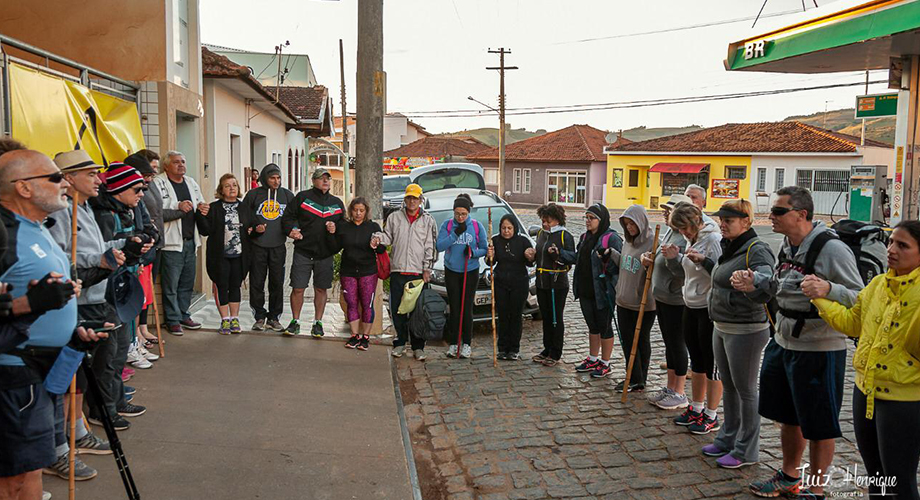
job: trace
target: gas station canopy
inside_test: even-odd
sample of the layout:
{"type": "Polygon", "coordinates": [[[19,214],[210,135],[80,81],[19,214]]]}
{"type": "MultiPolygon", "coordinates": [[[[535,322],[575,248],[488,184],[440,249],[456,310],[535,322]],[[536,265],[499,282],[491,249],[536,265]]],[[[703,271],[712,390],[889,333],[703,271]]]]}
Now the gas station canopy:
{"type": "Polygon", "coordinates": [[[761,72],[807,73],[826,73],[889,68],[890,58],[917,54],[920,43],[920,0],[885,0],[865,1],[843,0],[809,12],[811,17],[790,26],[730,44],[727,58],[724,63],[727,70],[749,70],[761,72]]]}

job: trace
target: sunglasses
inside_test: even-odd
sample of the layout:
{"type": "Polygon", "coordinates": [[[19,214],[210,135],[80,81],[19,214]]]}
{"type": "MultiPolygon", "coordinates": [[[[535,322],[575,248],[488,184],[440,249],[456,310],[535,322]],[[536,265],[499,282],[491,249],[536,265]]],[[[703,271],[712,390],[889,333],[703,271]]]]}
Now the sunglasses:
{"type": "Polygon", "coordinates": [[[140,187],[136,188],[132,188],[135,194],[141,194],[147,189],[144,187],[140,187]]]}
{"type": "Polygon", "coordinates": [[[802,210],[797,208],[791,207],[779,207],[775,206],[771,208],[771,214],[778,217],[784,216],[788,213],[793,211],[802,210]]]}
{"type": "Polygon", "coordinates": [[[13,183],[21,181],[25,181],[45,178],[52,183],[58,184],[62,182],[64,178],[64,174],[60,172],[56,172],[54,173],[41,175],[18,179],[12,180],[9,182],[13,183]]]}

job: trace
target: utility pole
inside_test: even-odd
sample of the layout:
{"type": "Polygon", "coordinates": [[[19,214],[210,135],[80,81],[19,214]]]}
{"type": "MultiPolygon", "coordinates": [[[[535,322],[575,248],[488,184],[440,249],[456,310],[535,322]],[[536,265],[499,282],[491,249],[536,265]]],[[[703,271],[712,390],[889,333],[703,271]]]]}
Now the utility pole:
{"type": "Polygon", "coordinates": [[[511,54],[511,49],[500,48],[497,50],[487,50],[491,54],[499,54],[500,64],[498,67],[487,67],[486,70],[495,70],[499,71],[500,81],[499,106],[499,119],[500,123],[499,136],[499,155],[498,186],[499,196],[504,196],[504,189],[505,187],[503,182],[505,166],[505,107],[506,103],[505,92],[505,71],[519,69],[515,66],[505,66],[505,54],[511,54]]]}
{"type": "MultiPolygon", "coordinates": [[[[373,213],[381,220],[383,211],[377,209],[382,203],[383,130],[385,107],[386,76],[382,69],[383,55],[383,0],[359,0],[358,5],[357,87],[357,127],[356,196],[363,196],[374,209],[373,213]]],[[[346,116],[343,110],[343,124],[346,116]]]]}
{"type": "Polygon", "coordinates": [[[345,152],[343,174],[344,193],[343,200],[347,205],[350,195],[350,158],[348,150],[348,135],[347,122],[346,99],[343,41],[339,38],[340,60],[340,83],[342,123],[342,151],[345,152]]]}
{"type": "Polygon", "coordinates": [[[278,62],[278,68],[276,76],[276,94],[275,98],[277,103],[280,98],[280,91],[282,68],[282,48],[289,45],[289,41],[285,41],[284,43],[279,45],[275,47],[276,55],[278,62]]]}

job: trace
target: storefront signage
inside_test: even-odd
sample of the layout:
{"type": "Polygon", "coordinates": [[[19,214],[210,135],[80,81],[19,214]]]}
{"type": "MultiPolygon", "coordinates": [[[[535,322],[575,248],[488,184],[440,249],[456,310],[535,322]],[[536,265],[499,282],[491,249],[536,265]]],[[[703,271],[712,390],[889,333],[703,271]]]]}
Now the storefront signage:
{"type": "Polygon", "coordinates": [[[856,98],[855,119],[878,117],[897,116],[897,111],[898,93],[857,96],[856,98]]]}
{"type": "Polygon", "coordinates": [[[766,40],[759,40],[745,43],[744,48],[744,59],[747,60],[763,57],[765,54],[766,40]]]}
{"type": "Polygon", "coordinates": [[[711,196],[714,198],[718,198],[735,199],[739,198],[740,188],[740,181],[737,179],[712,179],[711,196]]]}

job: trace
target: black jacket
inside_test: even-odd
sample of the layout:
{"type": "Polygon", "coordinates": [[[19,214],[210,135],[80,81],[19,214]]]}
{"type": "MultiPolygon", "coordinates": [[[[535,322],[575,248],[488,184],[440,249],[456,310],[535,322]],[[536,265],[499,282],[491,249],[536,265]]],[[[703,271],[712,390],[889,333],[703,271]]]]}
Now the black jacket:
{"type": "MultiPolygon", "coordinates": [[[[499,234],[492,237],[492,244],[494,249],[495,259],[494,278],[496,286],[502,286],[508,288],[523,286],[527,288],[529,279],[527,267],[534,266],[533,262],[529,261],[524,255],[525,250],[533,247],[529,239],[518,233],[507,240],[499,234]]],[[[486,258],[486,264],[491,265],[490,259],[486,258]]]]}
{"type": "MultiPolygon", "coordinates": [[[[126,206],[106,192],[102,191],[97,197],[90,198],[88,202],[93,211],[97,223],[105,241],[133,238],[134,236],[147,235],[155,242],[159,233],[141,203],[133,208],[126,206]]],[[[129,243],[126,243],[126,265],[138,264],[127,251],[129,243]]],[[[151,249],[145,256],[156,251],[151,249]]]]}
{"type": "Polygon", "coordinates": [[[342,219],[345,211],[343,203],[339,198],[329,193],[323,193],[315,187],[298,193],[284,211],[282,218],[282,228],[286,236],[292,229],[299,228],[303,238],[294,242],[295,249],[315,260],[324,259],[335,254],[335,238],[326,231],[325,223],[329,221],[336,222],[342,219]]]}
{"type": "Polygon", "coordinates": [[[286,207],[296,197],[291,191],[283,187],[276,189],[270,189],[267,184],[268,177],[276,173],[280,175],[280,168],[274,164],[267,164],[260,173],[260,180],[261,186],[249,191],[243,200],[243,208],[255,217],[257,224],[266,224],[266,232],[252,242],[263,248],[274,248],[286,244],[288,231],[284,231],[282,227],[282,215],[286,207]]]}
{"type": "Polygon", "coordinates": [[[342,219],[336,223],[336,232],[334,236],[336,244],[336,250],[343,249],[340,268],[340,275],[348,277],[359,277],[377,274],[376,254],[383,253],[387,250],[384,245],[378,245],[376,251],[370,247],[371,236],[377,232],[381,232],[381,228],[376,222],[366,221],[359,226],[352,222],[342,219]]]}
{"type": "MultiPolygon", "coordinates": [[[[206,270],[210,279],[214,282],[219,284],[225,282],[229,272],[224,266],[224,258],[225,250],[224,246],[225,218],[226,213],[224,209],[222,200],[215,200],[209,204],[209,211],[207,216],[202,215],[200,211],[195,210],[195,218],[199,233],[203,236],[214,236],[208,238],[206,244],[206,270]]],[[[240,225],[240,238],[242,246],[242,264],[243,274],[241,278],[245,279],[249,271],[251,240],[261,235],[254,230],[255,220],[252,214],[244,210],[239,209],[240,225]]]]}
{"type": "Polygon", "coordinates": [[[569,289],[568,270],[576,262],[575,239],[563,226],[555,226],[551,232],[540,230],[536,240],[536,256],[535,261],[537,266],[536,285],[537,289],[569,289]],[[555,254],[549,254],[548,249],[555,245],[559,251],[555,254]]]}

